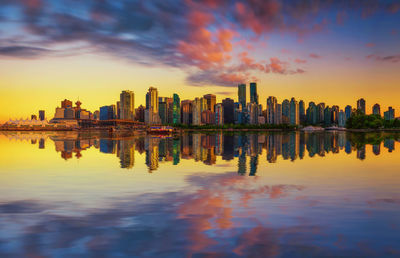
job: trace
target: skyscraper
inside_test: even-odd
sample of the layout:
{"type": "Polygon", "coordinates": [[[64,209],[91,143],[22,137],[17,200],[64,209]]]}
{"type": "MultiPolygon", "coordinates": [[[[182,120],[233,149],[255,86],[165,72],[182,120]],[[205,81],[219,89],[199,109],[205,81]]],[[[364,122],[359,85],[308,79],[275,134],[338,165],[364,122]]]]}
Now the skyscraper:
{"type": "Polygon", "coordinates": [[[393,120],[395,117],[395,111],[392,107],[388,107],[388,111],[384,112],[384,119],[387,120],[393,120]]]}
{"type": "Polygon", "coordinates": [[[227,98],[222,101],[222,102],[224,117],[224,124],[234,124],[234,100],[229,98],[227,98]]]}
{"type": "Polygon", "coordinates": [[[39,110],[39,120],[41,121],[45,120],[45,111],[43,110],[39,110]]]}
{"type": "Polygon", "coordinates": [[[257,84],[255,82],[251,82],[253,83],[250,83],[250,101],[251,103],[255,103],[258,104],[258,99],[257,88],[257,84]]]}
{"type": "Polygon", "coordinates": [[[205,99],[206,99],[207,105],[207,110],[209,110],[213,112],[215,111],[215,108],[214,107],[216,103],[216,96],[212,94],[207,94],[202,97],[205,99]]]}
{"type": "Polygon", "coordinates": [[[289,100],[285,99],[282,103],[282,123],[285,124],[289,124],[289,118],[290,108],[290,104],[289,100]]]}
{"type": "Polygon", "coordinates": [[[150,87],[146,95],[146,105],[145,118],[145,122],[148,124],[157,124],[161,123],[160,118],[158,114],[159,106],[158,97],[158,93],[157,88],[151,87],[150,87]]]}
{"type": "Polygon", "coordinates": [[[221,103],[215,105],[215,124],[218,125],[223,125],[224,123],[224,112],[223,107],[221,103]]]}
{"type": "Polygon", "coordinates": [[[282,124],[282,105],[280,104],[276,104],[276,108],[274,117],[275,119],[275,124],[282,124]]]}
{"type": "Polygon", "coordinates": [[[349,105],[348,104],[345,108],[345,117],[347,122],[347,119],[349,119],[351,115],[352,111],[352,107],[349,105]]]}
{"type": "Polygon", "coordinates": [[[270,124],[277,124],[276,119],[276,109],[277,101],[276,97],[270,96],[267,100],[267,123],[270,124]]]}
{"type": "Polygon", "coordinates": [[[299,103],[299,115],[300,123],[304,123],[305,121],[305,102],[302,100],[300,100],[299,103]]]}
{"type": "Polygon", "coordinates": [[[182,123],[185,124],[192,124],[192,101],[190,100],[183,100],[181,104],[181,115],[182,123]]]}
{"type": "Polygon", "coordinates": [[[159,111],[158,113],[162,124],[167,124],[168,122],[168,108],[166,100],[168,98],[164,97],[159,97],[159,111]]]}
{"type": "Polygon", "coordinates": [[[242,109],[244,109],[246,108],[246,84],[239,84],[238,87],[238,98],[240,105],[241,103],[242,109]]]}
{"type": "Polygon", "coordinates": [[[200,125],[201,123],[201,102],[200,98],[196,97],[194,101],[193,100],[192,109],[192,117],[193,121],[192,124],[195,125],[200,125]]]}
{"type": "Polygon", "coordinates": [[[298,125],[299,123],[299,105],[295,98],[292,98],[290,102],[290,107],[289,120],[291,125],[298,125]]]}
{"type": "Polygon", "coordinates": [[[381,115],[380,106],[379,104],[375,104],[373,107],[373,114],[375,115],[379,115],[380,116],[381,115]]]}
{"type": "Polygon", "coordinates": [[[123,91],[122,91],[120,95],[120,119],[129,120],[134,120],[134,92],[127,90],[123,91]]]}
{"type": "Polygon", "coordinates": [[[154,113],[158,113],[158,93],[157,88],[153,87],[150,87],[146,95],[146,109],[148,109],[152,108],[152,109],[154,113]]]}
{"type": "Polygon", "coordinates": [[[178,94],[174,93],[173,96],[173,104],[172,115],[173,113],[172,122],[174,124],[180,124],[181,122],[181,112],[180,99],[178,94]]]}
{"type": "Polygon", "coordinates": [[[357,101],[357,109],[361,111],[364,114],[366,114],[366,103],[364,99],[362,98],[358,100],[357,101]]]}

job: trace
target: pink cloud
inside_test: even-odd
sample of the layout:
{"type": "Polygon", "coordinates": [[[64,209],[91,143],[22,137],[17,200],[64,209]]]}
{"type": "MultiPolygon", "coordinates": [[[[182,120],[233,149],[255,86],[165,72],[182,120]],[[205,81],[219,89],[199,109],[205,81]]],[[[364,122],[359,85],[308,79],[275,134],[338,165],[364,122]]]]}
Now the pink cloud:
{"type": "Polygon", "coordinates": [[[307,62],[307,60],[303,60],[303,59],[296,58],[294,61],[295,63],[302,64],[307,62]]]}
{"type": "Polygon", "coordinates": [[[316,58],[315,59],[321,58],[321,56],[315,53],[311,53],[308,55],[312,58],[316,58]]]}
{"type": "Polygon", "coordinates": [[[374,43],[366,43],[366,47],[374,47],[377,45],[374,43]]]}

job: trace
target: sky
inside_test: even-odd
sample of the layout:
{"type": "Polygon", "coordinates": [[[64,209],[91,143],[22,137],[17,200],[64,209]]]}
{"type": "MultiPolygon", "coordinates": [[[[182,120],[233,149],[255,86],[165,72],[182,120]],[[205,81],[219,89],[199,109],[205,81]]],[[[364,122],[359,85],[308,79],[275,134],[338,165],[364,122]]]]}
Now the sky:
{"type": "Polygon", "coordinates": [[[115,104],[122,89],[135,91],[135,106],[145,103],[145,94],[151,85],[159,89],[159,96],[170,96],[177,92],[181,99],[191,99],[209,93],[217,94],[217,102],[227,97],[237,100],[237,83],[257,82],[260,102],[265,106],[267,96],[276,96],[279,102],[294,97],[298,100],[324,102],[328,105],[338,105],[342,108],[348,104],[355,106],[357,98],[366,98],[368,113],[374,103],[380,103],[383,111],[392,106],[400,112],[400,2],[396,0],[379,1],[375,0],[251,0],[244,1],[232,0],[165,0],[159,1],[111,0],[0,0],[0,122],[13,118],[25,118],[41,109],[46,110],[47,118],[53,118],[55,108],[65,98],[75,101],[79,99],[83,103],[82,107],[94,111],[104,105],[115,104]]]}

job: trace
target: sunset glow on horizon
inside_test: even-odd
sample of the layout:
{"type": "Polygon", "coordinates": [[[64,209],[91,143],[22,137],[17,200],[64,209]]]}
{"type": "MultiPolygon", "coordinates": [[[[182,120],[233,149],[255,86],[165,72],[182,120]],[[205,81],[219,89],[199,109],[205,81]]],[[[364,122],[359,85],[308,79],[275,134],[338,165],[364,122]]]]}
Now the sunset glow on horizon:
{"type": "Polygon", "coordinates": [[[80,100],[85,108],[93,112],[101,106],[113,104],[118,100],[121,90],[132,90],[135,94],[135,107],[145,104],[145,93],[150,86],[157,87],[160,96],[170,96],[174,93],[179,94],[181,100],[190,99],[209,93],[215,94],[218,102],[227,97],[237,100],[237,84],[257,81],[260,102],[265,108],[267,96],[276,96],[279,102],[292,97],[307,102],[324,102],[328,105],[339,105],[342,110],[347,104],[355,107],[357,99],[364,98],[367,103],[367,113],[371,112],[372,104],[379,103],[385,112],[389,105],[400,112],[400,2],[393,0],[377,1],[269,0],[234,1],[216,0],[199,1],[193,0],[169,1],[74,1],[26,0],[10,1],[1,1],[0,20],[0,122],[4,122],[11,118],[26,118],[43,108],[49,120],[53,117],[55,109],[63,99],[80,100]]]}

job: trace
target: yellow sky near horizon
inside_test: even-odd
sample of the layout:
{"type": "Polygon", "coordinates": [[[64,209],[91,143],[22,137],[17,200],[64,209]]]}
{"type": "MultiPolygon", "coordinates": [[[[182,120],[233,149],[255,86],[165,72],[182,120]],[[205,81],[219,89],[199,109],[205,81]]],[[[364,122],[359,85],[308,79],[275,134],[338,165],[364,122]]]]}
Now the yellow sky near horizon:
{"type": "MultiPolygon", "coordinates": [[[[146,67],[107,56],[95,55],[83,55],[71,57],[45,58],[34,60],[0,59],[0,121],[4,122],[11,118],[26,118],[33,114],[37,114],[39,109],[44,109],[49,120],[53,117],[55,108],[60,105],[60,101],[66,98],[75,101],[79,98],[83,104],[83,108],[93,111],[104,105],[114,104],[119,98],[119,94],[121,90],[129,89],[135,91],[135,107],[145,103],[145,97],[148,87],[153,86],[157,87],[159,91],[159,96],[171,96],[174,92],[178,93],[181,99],[193,99],[204,94],[212,93],[217,95],[217,102],[226,97],[230,97],[237,100],[237,89],[235,85],[231,87],[209,86],[198,87],[188,85],[185,81],[186,73],[178,68],[164,67],[146,67]]],[[[392,64],[373,65],[369,64],[361,65],[358,61],[346,62],[337,62],[322,59],[306,66],[306,73],[293,75],[267,74],[259,74],[258,89],[260,103],[265,107],[266,98],[271,95],[277,97],[279,102],[286,98],[294,97],[298,100],[303,99],[307,106],[309,101],[324,102],[329,105],[337,104],[342,108],[348,104],[355,106],[356,100],[363,96],[367,102],[367,113],[371,110],[373,104],[380,103],[382,113],[389,105],[400,111],[400,75],[396,71],[396,66],[392,64]]],[[[247,93],[249,99],[249,89],[247,93]]]]}

